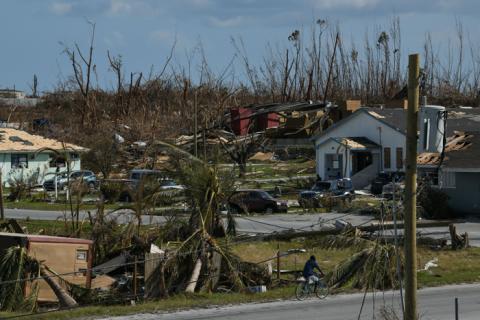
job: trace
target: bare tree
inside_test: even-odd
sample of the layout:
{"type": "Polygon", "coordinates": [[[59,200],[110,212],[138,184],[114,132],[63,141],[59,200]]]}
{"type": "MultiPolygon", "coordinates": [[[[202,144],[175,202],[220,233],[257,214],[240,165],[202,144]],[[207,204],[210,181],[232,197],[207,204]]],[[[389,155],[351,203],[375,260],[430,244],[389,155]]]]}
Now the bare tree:
{"type": "Polygon", "coordinates": [[[69,58],[73,69],[75,82],[82,97],[82,104],[78,109],[81,115],[81,126],[83,127],[87,118],[92,117],[96,119],[96,107],[91,95],[91,76],[95,66],[93,62],[93,58],[95,34],[95,30],[96,24],[87,20],[87,23],[91,26],[90,41],[89,47],[86,54],[82,51],[76,42],[72,48],[68,47],[65,47],[64,51],[69,58]]]}

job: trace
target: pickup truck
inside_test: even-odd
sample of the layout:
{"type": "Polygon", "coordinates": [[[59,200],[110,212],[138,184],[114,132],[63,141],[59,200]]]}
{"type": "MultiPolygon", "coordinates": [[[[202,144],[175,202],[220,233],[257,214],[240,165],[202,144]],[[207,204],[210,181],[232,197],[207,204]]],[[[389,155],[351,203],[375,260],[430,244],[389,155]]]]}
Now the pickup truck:
{"type": "Polygon", "coordinates": [[[300,192],[298,199],[300,206],[305,208],[310,207],[316,208],[321,207],[321,197],[322,197],[328,194],[337,197],[346,197],[350,198],[350,199],[354,197],[354,189],[351,180],[347,178],[342,179],[325,181],[318,181],[314,184],[310,190],[305,190],[300,192]]]}

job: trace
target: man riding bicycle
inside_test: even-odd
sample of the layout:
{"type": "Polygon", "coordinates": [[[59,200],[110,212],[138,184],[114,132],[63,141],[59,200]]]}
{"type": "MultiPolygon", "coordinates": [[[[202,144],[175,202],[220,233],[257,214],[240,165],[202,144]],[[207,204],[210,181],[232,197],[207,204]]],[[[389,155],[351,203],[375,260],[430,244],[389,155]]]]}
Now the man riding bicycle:
{"type": "Polygon", "coordinates": [[[323,272],[320,268],[318,264],[314,255],[312,255],[308,261],[305,264],[303,271],[303,276],[308,284],[314,283],[318,283],[320,279],[319,278],[318,276],[314,271],[316,268],[319,272],[319,276],[324,278],[324,274],[323,272]]]}

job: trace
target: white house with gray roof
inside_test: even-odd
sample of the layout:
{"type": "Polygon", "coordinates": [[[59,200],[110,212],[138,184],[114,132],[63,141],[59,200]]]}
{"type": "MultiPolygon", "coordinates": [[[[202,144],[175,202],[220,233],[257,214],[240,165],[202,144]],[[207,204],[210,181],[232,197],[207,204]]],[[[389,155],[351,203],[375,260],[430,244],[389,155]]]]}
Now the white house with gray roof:
{"type": "Polygon", "coordinates": [[[404,171],[405,155],[405,144],[406,138],[403,109],[379,109],[361,108],[350,116],[335,124],[319,135],[313,138],[316,152],[316,173],[323,180],[330,180],[340,178],[351,178],[355,188],[365,187],[381,171],[389,172],[404,171]]]}

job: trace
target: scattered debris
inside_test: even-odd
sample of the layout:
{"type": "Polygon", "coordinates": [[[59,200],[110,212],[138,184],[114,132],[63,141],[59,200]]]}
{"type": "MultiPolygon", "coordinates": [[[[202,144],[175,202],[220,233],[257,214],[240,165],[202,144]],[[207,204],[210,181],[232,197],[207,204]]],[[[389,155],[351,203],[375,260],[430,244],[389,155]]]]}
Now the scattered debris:
{"type": "Polygon", "coordinates": [[[466,232],[460,235],[458,235],[456,231],[456,227],[453,223],[449,225],[449,230],[451,238],[451,245],[453,250],[468,248],[469,246],[469,240],[468,233],[466,232]]]}
{"type": "Polygon", "coordinates": [[[430,260],[426,263],[425,262],[424,268],[416,270],[419,272],[428,271],[431,273],[430,269],[438,267],[438,259],[436,256],[434,259],[430,260]]]}
{"type": "Polygon", "coordinates": [[[271,161],[273,158],[274,154],[271,152],[264,153],[262,152],[257,152],[257,153],[253,155],[253,156],[249,158],[249,160],[254,161],[271,161]]]}

